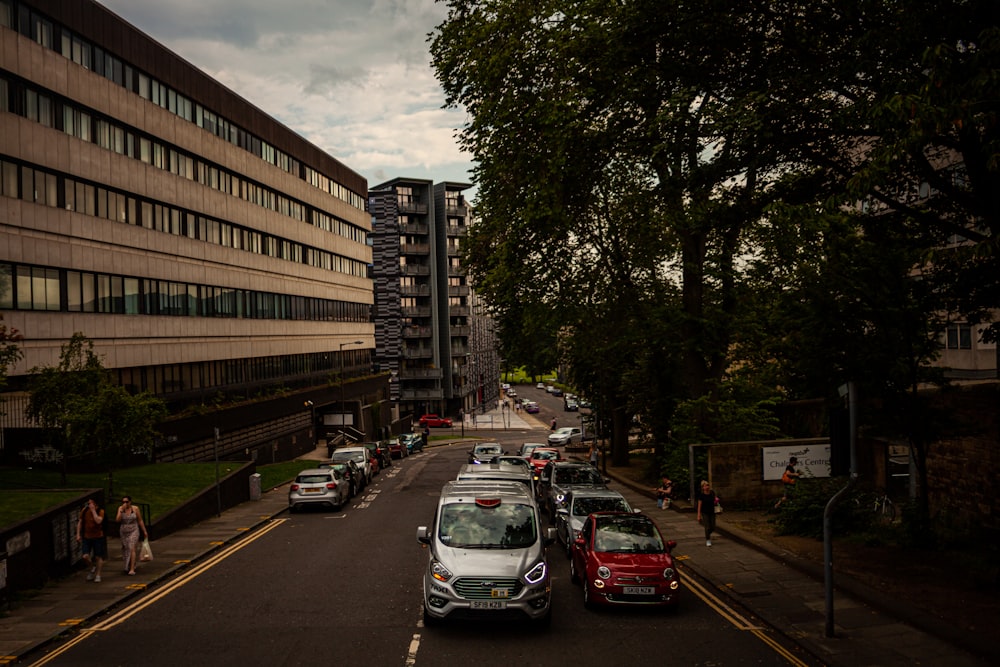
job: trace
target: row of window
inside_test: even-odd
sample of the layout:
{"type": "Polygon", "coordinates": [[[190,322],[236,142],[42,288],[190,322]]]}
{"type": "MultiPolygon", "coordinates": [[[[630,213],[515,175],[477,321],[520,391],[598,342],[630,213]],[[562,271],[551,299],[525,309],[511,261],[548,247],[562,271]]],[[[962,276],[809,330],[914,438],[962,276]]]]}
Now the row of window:
{"type": "Polygon", "coordinates": [[[77,212],[175,235],[180,235],[214,244],[358,276],[367,275],[367,265],[344,256],[236,225],[205,217],[179,208],[132,196],[126,193],[78,180],[0,156],[0,195],[77,212]]]}
{"type": "MultiPolygon", "coordinates": [[[[359,243],[367,243],[367,232],[363,229],[248,180],[239,175],[182,152],[116,123],[76,108],[65,102],[34,89],[12,77],[8,79],[0,77],[0,111],[8,111],[120,154],[143,162],[218,191],[223,192],[297,220],[334,233],[359,243]]],[[[364,276],[364,264],[359,263],[348,273],[364,276]]]]}
{"type": "Polygon", "coordinates": [[[370,322],[370,306],[365,304],[154,279],[78,271],[48,267],[0,262],[0,310],[23,310],[148,315],[354,322],[370,322]]]}
{"type": "Polygon", "coordinates": [[[270,357],[231,359],[189,363],[114,369],[118,384],[132,391],[148,391],[169,400],[172,394],[196,391],[224,391],[231,388],[241,388],[279,383],[290,379],[325,373],[340,373],[342,368],[347,377],[370,372],[370,350],[360,349],[348,349],[341,351],[285,355],[270,357]]]}
{"type": "Polygon", "coordinates": [[[207,131],[332,195],[358,209],[365,210],[365,197],[352,192],[340,184],[310,167],[301,165],[297,160],[219,115],[205,108],[64,27],[33,10],[23,3],[12,0],[0,0],[0,26],[14,29],[45,47],[58,52],[65,57],[207,131]]]}

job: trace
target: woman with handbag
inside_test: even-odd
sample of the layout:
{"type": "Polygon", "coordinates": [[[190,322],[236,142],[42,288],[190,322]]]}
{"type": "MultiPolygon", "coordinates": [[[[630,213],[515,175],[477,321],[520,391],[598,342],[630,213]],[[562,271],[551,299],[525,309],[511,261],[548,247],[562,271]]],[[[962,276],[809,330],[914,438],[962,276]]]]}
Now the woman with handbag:
{"type": "Polygon", "coordinates": [[[129,496],[124,496],[117,512],[117,520],[119,524],[119,535],[121,540],[122,556],[125,563],[125,572],[129,575],[135,575],[139,543],[139,536],[140,530],[144,539],[148,539],[148,533],[143,521],[141,514],[133,505],[129,496]]]}
{"type": "Polygon", "coordinates": [[[721,507],[717,502],[718,498],[715,492],[711,487],[707,480],[702,480],[700,486],[700,490],[696,495],[697,521],[703,524],[705,532],[706,546],[712,546],[711,535],[714,531],[716,527],[716,515],[721,507]]]}

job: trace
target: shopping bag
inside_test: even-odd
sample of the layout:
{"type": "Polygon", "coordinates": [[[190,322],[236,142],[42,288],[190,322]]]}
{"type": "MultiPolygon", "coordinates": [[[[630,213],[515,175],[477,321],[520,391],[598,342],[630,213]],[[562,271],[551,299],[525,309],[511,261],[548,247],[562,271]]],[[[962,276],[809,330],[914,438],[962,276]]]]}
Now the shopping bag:
{"type": "Polygon", "coordinates": [[[140,561],[151,561],[153,558],[151,547],[148,539],[144,539],[142,542],[140,552],[140,561]]]}
{"type": "Polygon", "coordinates": [[[720,501],[718,497],[716,497],[715,501],[714,510],[715,514],[719,514],[723,513],[723,508],[720,501]]]}

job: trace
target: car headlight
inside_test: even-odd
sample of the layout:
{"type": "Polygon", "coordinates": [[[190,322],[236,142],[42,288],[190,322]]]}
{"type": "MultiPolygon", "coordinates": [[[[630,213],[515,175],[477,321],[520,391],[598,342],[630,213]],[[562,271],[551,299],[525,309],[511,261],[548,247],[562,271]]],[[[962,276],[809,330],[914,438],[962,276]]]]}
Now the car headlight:
{"type": "Polygon", "coordinates": [[[606,580],[611,577],[611,572],[609,568],[605,566],[600,566],[597,570],[597,576],[601,578],[606,580]]]}
{"type": "Polygon", "coordinates": [[[667,567],[663,572],[664,578],[668,580],[675,578],[676,574],[675,569],[671,567],[667,567]]]}
{"type": "Polygon", "coordinates": [[[451,572],[438,561],[432,561],[431,570],[432,577],[440,581],[445,582],[449,581],[453,576],[451,572]]]}
{"type": "Polygon", "coordinates": [[[545,579],[547,572],[547,567],[545,562],[538,562],[524,577],[526,582],[533,585],[538,583],[545,579]]]}
{"type": "Polygon", "coordinates": [[[564,503],[566,497],[564,493],[560,493],[556,495],[556,501],[561,504],[564,503]]]}

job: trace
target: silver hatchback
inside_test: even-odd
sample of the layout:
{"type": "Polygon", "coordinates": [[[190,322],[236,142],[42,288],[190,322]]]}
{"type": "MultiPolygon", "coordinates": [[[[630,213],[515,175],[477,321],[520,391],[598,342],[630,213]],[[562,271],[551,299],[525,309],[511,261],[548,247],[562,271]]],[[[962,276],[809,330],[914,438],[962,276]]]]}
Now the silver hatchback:
{"type": "Polygon", "coordinates": [[[293,511],[307,505],[323,505],[339,509],[349,501],[350,485],[348,479],[344,478],[340,470],[333,468],[315,468],[301,471],[290,485],[288,495],[289,510],[293,511]]]}

